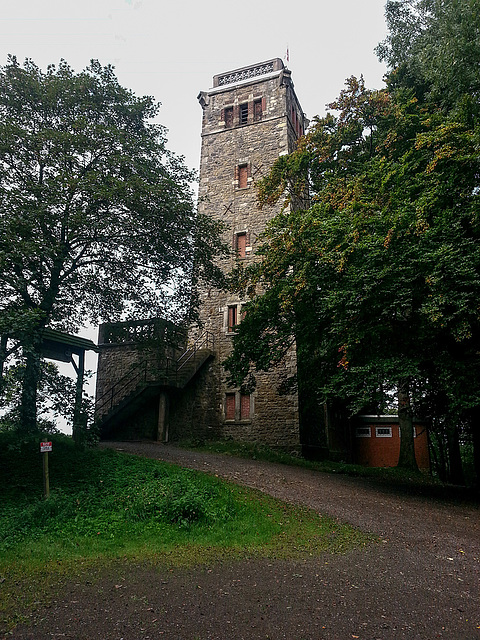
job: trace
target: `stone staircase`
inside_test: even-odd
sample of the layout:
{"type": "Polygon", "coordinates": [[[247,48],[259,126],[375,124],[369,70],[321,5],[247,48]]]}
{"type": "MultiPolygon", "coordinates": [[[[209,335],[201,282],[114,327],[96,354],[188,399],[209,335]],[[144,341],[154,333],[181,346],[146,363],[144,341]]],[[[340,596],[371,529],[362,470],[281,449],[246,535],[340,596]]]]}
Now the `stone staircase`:
{"type": "Polygon", "coordinates": [[[95,411],[95,421],[102,434],[110,431],[117,421],[126,419],[138,409],[150,398],[156,395],[160,389],[183,389],[203,366],[214,354],[214,344],[213,337],[209,332],[205,332],[174,361],[167,359],[166,366],[162,369],[153,372],[147,360],[143,360],[135,365],[126,375],[119,380],[102,396],[96,400],[95,411]]]}

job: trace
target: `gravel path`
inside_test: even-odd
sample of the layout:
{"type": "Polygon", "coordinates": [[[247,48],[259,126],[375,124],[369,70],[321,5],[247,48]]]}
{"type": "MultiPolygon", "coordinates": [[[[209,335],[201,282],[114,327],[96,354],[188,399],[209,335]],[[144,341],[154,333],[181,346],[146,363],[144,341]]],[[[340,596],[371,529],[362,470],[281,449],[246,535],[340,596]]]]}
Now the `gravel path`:
{"type": "Polygon", "coordinates": [[[199,569],[170,572],[139,566],[96,577],[88,582],[68,586],[44,619],[13,633],[13,638],[37,640],[52,638],[146,640],[164,638],[179,640],[269,639],[274,640],[339,640],[357,638],[361,640],[424,639],[474,640],[480,637],[480,512],[478,507],[436,498],[410,495],[376,487],[363,480],[263,462],[185,450],[152,443],[103,443],[125,451],[155,458],[214,474],[260,490],[284,500],[305,505],[379,536],[382,542],[343,556],[330,556],[298,562],[254,560],[231,563],[227,561],[199,569]]]}

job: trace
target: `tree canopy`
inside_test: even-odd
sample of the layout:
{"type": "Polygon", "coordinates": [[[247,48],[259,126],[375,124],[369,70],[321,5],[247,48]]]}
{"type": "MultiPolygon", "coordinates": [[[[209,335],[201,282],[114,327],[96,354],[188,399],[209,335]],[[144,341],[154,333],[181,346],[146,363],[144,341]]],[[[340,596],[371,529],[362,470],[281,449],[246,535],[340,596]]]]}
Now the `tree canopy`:
{"type": "MultiPolygon", "coordinates": [[[[448,31],[453,14],[469,33],[474,27],[477,47],[480,13],[473,14],[477,2],[464,3],[474,24],[464,25],[465,11],[460,2],[392,1],[386,4],[390,33],[379,52],[393,67],[384,90],[367,90],[362,79],[351,78],[325,118],[317,118],[293,155],[280,158],[258,188],[261,205],[285,198],[285,211],[273,220],[265,233],[260,262],[232,274],[232,285],[252,298],[234,341],[234,352],[226,363],[236,384],[253,384],[255,369],[264,369],[282,358],[295,340],[300,367],[294,383],[307,385],[321,403],[340,397],[353,411],[372,406],[377,413],[387,390],[396,390],[402,435],[401,466],[415,467],[411,421],[414,408],[432,422],[439,419],[450,433],[480,404],[478,386],[480,339],[479,167],[479,135],[477,77],[455,86],[452,75],[447,93],[443,84],[442,55],[448,55],[437,39],[448,31]]],[[[450,42],[448,65],[459,64],[471,48],[466,34],[462,44],[450,42]]]]}
{"type": "Polygon", "coordinates": [[[28,59],[22,67],[13,56],[0,71],[0,301],[1,365],[13,350],[20,348],[25,362],[22,403],[22,423],[25,429],[35,429],[35,399],[39,370],[39,353],[42,331],[47,325],[63,330],[74,330],[85,323],[135,316],[166,316],[173,320],[188,321],[195,309],[194,286],[196,278],[213,274],[211,258],[217,248],[217,225],[195,211],[191,187],[193,176],[181,159],[166,149],[166,129],[153,121],[160,109],[152,97],[138,97],[120,85],[112,67],[93,61],[83,72],[75,73],[64,60],[44,72],[28,59]]]}

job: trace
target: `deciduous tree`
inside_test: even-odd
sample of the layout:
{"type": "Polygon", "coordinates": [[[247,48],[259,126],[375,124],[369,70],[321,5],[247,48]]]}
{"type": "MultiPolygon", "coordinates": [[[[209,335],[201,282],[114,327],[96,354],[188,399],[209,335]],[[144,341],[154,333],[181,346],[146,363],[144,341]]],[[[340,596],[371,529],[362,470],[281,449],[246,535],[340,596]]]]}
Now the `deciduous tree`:
{"type": "Polygon", "coordinates": [[[76,73],[63,61],[43,72],[29,59],[22,66],[12,57],[0,71],[0,320],[3,358],[19,344],[25,361],[21,407],[21,425],[28,432],[36,429],[36,392],[39,375],[39,359],[43,329],[48,325],[65,330],[74,330],[86,322],[139,314],[143,317],[165,315],[186,321],[194,309],[192,284],[207,271],[212,274],[211,256],[216,249],[217,225],[195,213],[190,185],[193,177],[181,159],[166,149],[165,129],[155,122],[159,107],[151,97],[138,97],[119,84],[112,67],[93,62],[82,72],[76,73]]]}
{"type": "Polygon", "coordinates": [[[300,370],[321,403],[337,396],[347,401],[353,412],[375,400],[379,388],[397,388],[402,432],[400,466],[415,467],[412,428],[413,399],[425,392],[432,379],[448,400],[450,418],[458,420],[462,412],[478,404],[478,392],[469,380],[473,373],[478,381],[480,334],[478,303],[480,291],[478,164],[477,143],[480,130],[459,112],[451,114],[422,105],[409,87],[375,92],[366,90],[362,82],[351,78],[339,99],[331,105],[340,115],[318,119],[293,156],[282,158],[259,189],[262,203],[287,195],[287,204],[309,185],[311,207],[287,211],[273,220],[265,235],[261,262],[235,274],[234,283],[254,297],[234,341],[235,351],[227,363],[237,384],[250,378],[254,368],[265,368],[282,357],[296,336],[300,370]]]}

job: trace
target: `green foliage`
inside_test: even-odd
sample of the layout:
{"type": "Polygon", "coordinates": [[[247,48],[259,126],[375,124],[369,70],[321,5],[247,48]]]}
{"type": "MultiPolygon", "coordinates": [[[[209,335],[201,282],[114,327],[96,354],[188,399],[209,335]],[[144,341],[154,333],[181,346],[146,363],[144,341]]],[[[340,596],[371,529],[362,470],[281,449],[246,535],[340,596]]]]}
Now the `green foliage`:
{"type": "Polygon", "coordinates": [[[194,176],[166,146],[165,128],[153,122],[160,108],[151,97],[138,97],[120,85],[111,66],[103,67],[95,60],[83,71],[76,74],[64,60],[43,72],[29,59],[21,67],[13,56],[0,71],[0,332],[2,336],[0,374],[6,359],[20,346],[25,363],[21,403],[23,429],[35,431],[36,387],[40,373],[39,358],[42,332],[46,325],[69,331],[77,329],[87,321],[112,320],[125,315],[140,317],[165,316],[183,322],[191,320],[196,308],[195,284],[199,277],[213,277],[219,273],[211,259],[218,249],[218,224],[195,212],[191,183],[194,176]]]}
{"type": "Polygon", "coordinates": [[[423,96],[447,109],[458,108],[466,97],[478,117],[478,99],[480,88],[480,80],[478,74],[478,66],[480,62],[480,41],[478,36],[480,17],[480,2],[476,0],[388,0],[386,4],[386,16],[389,33],[385,41],[381,43],[377,49],[377,53],[382,60],[386,61],[393,73],[389,81],[396,84],[408,85],[415,88],[419,96],[423,96]]]}
{"type": "MultiPolygon", "coordinates": [[[[73,411],[75,400],[75,382],[72,378],[62,375],[54,363],[43,360],[40,366],[40,377],[38,382],[37,399],[37,420],[41,430],[52,433],[56,431],[56,425],[59,418],[65,419],[66,424],[71,426],[73,421],[73,411]]],[[[2,412],[0,419],[0,430],[14,430],[21,431],[20,418],[20,408],[22,385],[25,365],[20,363],[10,365],[6,370],[3,379],[3,393],[0,397],[0,408],[2,412]]],[[[90,397],[84,396],[82,404],[82,410],[88,413],[93,421],[93,402],[90,397]]],[[[85,377],[89,376],[91,372],[87,372],[85,377]]]]}
{"type": "Polygon", "coordinates": [[[42,461],[37,440],[0,433],[0,472],[2,476],[2,509],[0,513],[0,578],[2,589],[0,620],[12,627],[26,609],[47,605],[60,580],[69,580],[87,571],[90,578],[93,571],[118,561],[128,573],[128,562],[164,563],[173,566],[211,563],[256,555],[279,558],[297,558],[331,552],[342,553],[372,541],[372,537],[308,510],[281,503],[260,493],[230,485],[214,477],[143,458],[97,449],[81,451],[65,436],[52,436],[53,452],[49,454],[51,498],[42,500],[42,461]]]}
{"type": "MultiPolygon", "coordinates": [[[[32,544],[38,554],[39,544],[74,556],[107,555],[118,553],[139,553],[142,548],[150,548],[149,554],[161,552],[180,544],[194,544],[258,547],[273,544],[273,538],[286,529],[272,514],[284,517],[291,509],[254,493],[229,485],[213,477],[150,460],[116,453],[110,450],[91,449],[80,452],[68,437],[53,436],[53,452],[49,454],[51,499],[42,500],[42,465],[39,443],[32,439],[16,440],[11,434],[0,434],[0,462],[2,470],[9,482],[4,485],[2,511],[0,518],[0,550],[4,558],[21,557],[32,544]]],[[[287,535],[294,537],[293,529],[287,535]]]]}
{"type": "MultiPolygon", "coordinates": [[[[479,215],[480,209],[479,160],[478,77],[465,72],[459,85],[454,82],[452,68],[447,92],[442,55],[447,53],[458,67],[471,49],[467,33],[480,27],[477,2],[437,1],[393,0],[387,4],[391,34],[381,50],[391,63],[399,65],[388,78],[388,89],[373,91],[366,89],[362,79],[349,78],[338,99],[329,106],[338,114],[316,119],[294,154],[280,159],[259,187],[260,203],[272,203],[284,196],[292,207],[271,221],[263,237],[262,262],[232,273],[231,288],[252,298],[234,340],[234,353],[225,361],[233,384],[254,387],[256,370],[265,370],[281,361],[295,340],[299,365],[297,375],[286,384],[302,386],[320,403],[342,399],[353,413],[367,406],[378,412],[386,392],[399,389],[399,419],[411,421],[413,408],[450,435],[454,425],[467,424],[472,410],[480,404],[478,385],[480,370],[480,290],[479,215]],[[310,203],[302,205],[298,184],[309,191],[310,203]],[[462,25],[462,39],[447,38],[451,26],[454,31],[462,25]]],[[[408,456],[401,455],[402,464],[414,464],[413,438],[408,456]]],[[[454,436],[449,457],[454,458],[454,436]]],[[[473,66],[479,66],[475,49],[473,66]]]]}

